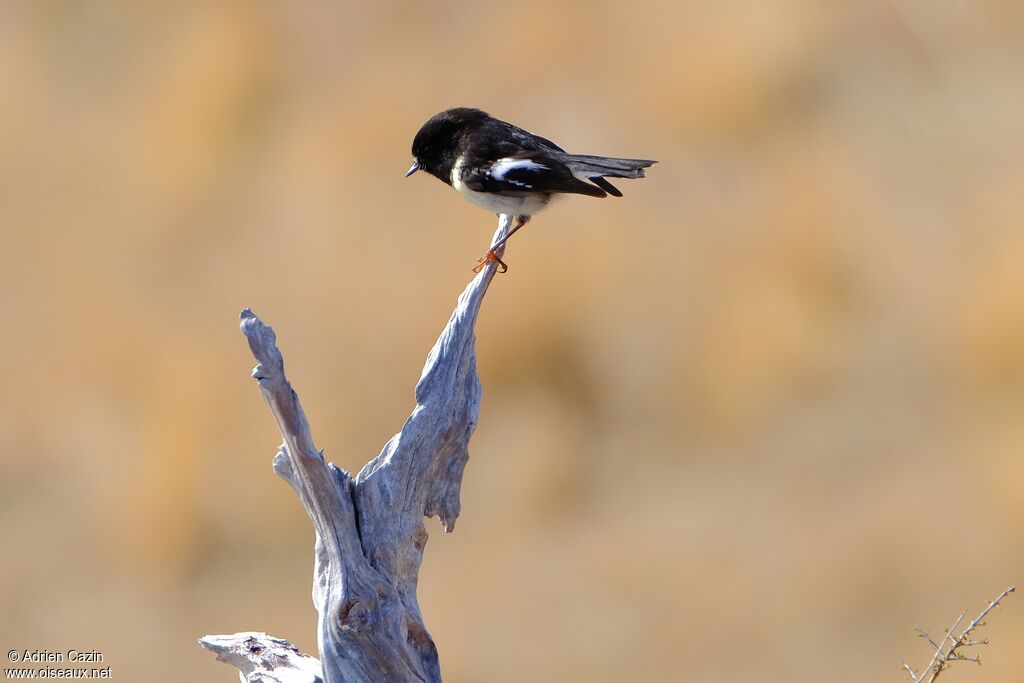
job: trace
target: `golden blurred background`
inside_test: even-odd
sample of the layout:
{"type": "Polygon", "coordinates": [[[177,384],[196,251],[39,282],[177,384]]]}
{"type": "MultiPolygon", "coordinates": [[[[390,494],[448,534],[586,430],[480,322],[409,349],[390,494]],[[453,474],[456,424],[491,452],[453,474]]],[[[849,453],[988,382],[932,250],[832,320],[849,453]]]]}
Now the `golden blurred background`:
{"type": "MultiPolygon", "coordinates": [[[[941,628],[1024,577],[1024,4],[1016,0],[934,0],[654,2],[10,2],[0,4],[0,199],[5,260],[0,282],[6,388],[0,399],[0,645],[15,649],[100,649],[118,681],[234,681],[235,674],[194,643],[201,634],[263,629],[315,652],[315,615],[311,603],[312,529],[289,488],[270,471],[279,434],[248,373],[253,363],[236,321],[247,305],[274,326],[318,443],[335,463],[356,471],[403,424],[423,360],[490,237],[496,220],[426,175],[404,180],[413,134],[431,114],[453,105],[478,106],[580,152],[661,159],[644,181],[622,181],[623,200],[566,199],[516,236],[484,306],[477,334],[484,401],[463,488],[463,516],[450,537],[432,520],[419,597],[448,681],[897,681],[931,654],[912,627],[941,628]]],[[[948,673],[949,680],[1024,680],[1024,602],[1014,596],[989,621],[984,668],[948,673]]]]}

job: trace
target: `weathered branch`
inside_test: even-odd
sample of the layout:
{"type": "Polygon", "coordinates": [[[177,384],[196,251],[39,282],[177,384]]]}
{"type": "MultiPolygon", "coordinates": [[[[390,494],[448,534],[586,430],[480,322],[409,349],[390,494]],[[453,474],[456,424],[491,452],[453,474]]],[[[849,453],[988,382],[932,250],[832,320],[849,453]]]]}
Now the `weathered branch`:
{"type": "Polygon", "coordinates": [[[1012,585],[988,604],[981,613],[956,635],[966,616],[966,612],[961,614],[947,631],[942,640],[938,642],[925,630],[917,628],[920,637],[926,640],[932,647],[934,652],[931,660],[927,666],[918,673],[908,664],[904,662],[903,667],[915,683],[932,683],[956,661],[969,661],[981,664],[980,656],[964,654],[962,649],[988,644],[988,639],[972,639],[971,636],[976,629],[984,625],[984,620],[993,609],[999,606],[1003,599],[1016,590],[1012,585]]]}
{"type": "MultiPolygon", "coordinates": [[[[318,641],[325,682],[441,681],[437,650],[424,625],[416,597],[418,575],[427,536],[423,517],[438,516],[446,532],[453,529],[460,510],[460,489],[470,438],[477,423],[481,392],[476,366],[474,327],[481,303],[497,267],[492,261],[469,283],[428,357],[415,391],[416,406],[401,431],[389,440],[378,456],[365,465],[356,477],[326,461],[313,442],[310,427],[294,390],[288,382],[274,332],[249,310],[242,311],[241,328],[258,363],[253,374],[279,425],[284,441],[274,461],[274,470],[290,483],[310,517],[316,533],[313,598],[318,614],[318,641]]],[[[218,653],[218,659],[239,666],[244,681],[278,681],[251,663],[251,651],[240,645],[261,638],[299,654],[289,643],[260,634],[242,633],[231,636],[207,636],[199,642],[218,653]]],[[[512,216],[501,216],[492,245],[511,228],[512,216]]],[[[277,658],[276,664],[281,671],[291,666],[289,658],[277,658]]],[[[308,675],[308,667],[295,675],[308,675]]]]}
{"type": "Polygon", "coordinates": [[[324,683],[321,665],[317,659],[302,654],[292,645],[286,641],[259,632],[219,636],[205,636],[198,641],[205,648],[215,653],[218,661],[224,662],[238,668],[243,683],[324,683]]]}

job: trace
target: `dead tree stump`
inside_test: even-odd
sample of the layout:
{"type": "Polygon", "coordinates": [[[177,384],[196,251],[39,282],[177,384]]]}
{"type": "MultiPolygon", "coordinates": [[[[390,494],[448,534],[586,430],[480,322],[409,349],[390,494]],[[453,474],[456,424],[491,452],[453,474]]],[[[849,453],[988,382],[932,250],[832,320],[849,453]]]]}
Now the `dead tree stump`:
{"type": "MultiPolygon", "coordinates": [[[[374,683],[383,682],[441,682],[438,652],[423,622],[415,591],[427,537],[423,518],[437,516],[446,532],[452,531],[460,511],[460,487],[468,455],[468,444],[477,422],[482,391],[477,373],[474,328],[481,303],[498,266],[491,261],[465,288],[451,317],[428,356],[415,392],[416,406],[398,434],[355,477],[327,461],[314,444],[309,425],[298,398],[284,372],[283,359],[273,330],[247,309],[241,313],[241,328],[258,363],[252,373],[280,428],[284,440],[273,462],[274,471],[293,487],[315,528],[313,600],[319,616],[317,629],[320,662],[301,654],[287,641],[256,632],[200,638],[200,644],[217,654],[219,660],[237,667],[244,682],[374,683]]],[[[508,232],[513,217],[501,215],[492,245],[508,232]]]]}

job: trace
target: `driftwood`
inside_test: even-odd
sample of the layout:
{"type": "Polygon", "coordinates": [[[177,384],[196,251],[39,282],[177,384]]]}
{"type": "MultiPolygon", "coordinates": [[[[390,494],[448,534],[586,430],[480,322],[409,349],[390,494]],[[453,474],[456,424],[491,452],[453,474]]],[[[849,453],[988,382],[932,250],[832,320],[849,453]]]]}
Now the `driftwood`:
{"type": "MultiPolygon", "coordinates": [[[[427,538],[423,517],[438,517],[446,533],[452,531],[460,511],[460,490],[470,439],[477,422],[482,391],[476,369],[474,328],[481,303],[497,268],[492,261],[466,286],[452,315],[430,353],[415,391],[416,405],[401,431],[389,440],[378,456],[366,464],[356,477],[330,463],[314,445],[309,424],[285,373],[274,331],[247,309],[241,313],[241,327],[258,362],[253,374],[276,419],[284,441],[273,461],[274,471],[293,487],[315,528],[313,600],[319,615],[317,632],[320,661],[304,656],[286,641],[257,632],[203,637],[200,643],[237,668],[243,681],[316,681],[320,675],[326,683],[441,681],[438,653],[422,619],[416,596],[418,574],[427,538]]],[[[510,229],[513,217],[502,215],[491,243],[496,244],[510,229]]]]}

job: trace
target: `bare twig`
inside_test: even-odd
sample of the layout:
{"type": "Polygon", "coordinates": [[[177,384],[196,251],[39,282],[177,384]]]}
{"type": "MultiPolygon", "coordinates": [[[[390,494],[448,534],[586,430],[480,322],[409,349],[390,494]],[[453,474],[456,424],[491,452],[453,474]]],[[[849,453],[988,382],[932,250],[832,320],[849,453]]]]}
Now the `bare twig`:
{"type": "Polygon", "coordinates": [[[915,683],[933,683],[944,670],[948,669],[954,661],[969,661],[981,665],[980,655],[963,654],[962,649],[989,644],[987,639],[970,639],[971,634],[978,628],[984,625],[986,616],[995,608],[1011,593],[1015,591],[1015,587],[1011,586],[989,603],[984,610],[956,635],[957,631],[966,617],[966,612],[961,614],[947,631],[942,640],[937,644],[925,629],[917,628],[920,637],[926,640],[932,647],[934,651],[932,658],[927,667],[918,672],[905,662],[903,666],[915,683]]]}

